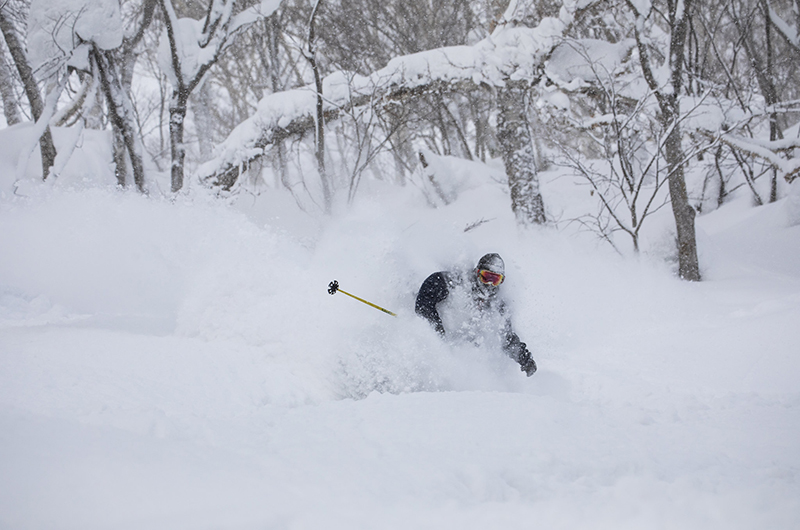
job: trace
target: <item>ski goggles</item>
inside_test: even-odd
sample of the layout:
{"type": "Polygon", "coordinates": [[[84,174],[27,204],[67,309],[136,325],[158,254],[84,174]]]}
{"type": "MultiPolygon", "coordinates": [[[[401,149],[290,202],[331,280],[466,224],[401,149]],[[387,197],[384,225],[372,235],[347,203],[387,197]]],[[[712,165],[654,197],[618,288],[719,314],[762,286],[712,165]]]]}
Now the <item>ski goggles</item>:
{"type": "Polygon", "coordinates": [[[481,282],[487,285],[497,286],[503,282],[504,278],[503,274],[496,273],[483,269],[478,270],[478,275],[481,282]]]}

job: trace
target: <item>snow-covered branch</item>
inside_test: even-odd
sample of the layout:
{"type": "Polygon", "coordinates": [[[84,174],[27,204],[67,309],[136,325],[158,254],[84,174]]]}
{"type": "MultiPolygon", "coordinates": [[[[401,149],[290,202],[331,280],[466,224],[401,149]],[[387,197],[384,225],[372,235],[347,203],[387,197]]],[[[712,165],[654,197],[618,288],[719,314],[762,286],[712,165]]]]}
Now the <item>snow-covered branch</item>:
{"type": "Polygon", "coordinates": [[[785,41],[795,49],[795,51],[800,52],[800,35],[798,35],[798,29],[796,26],[788,24],[771,6],[769,9],[769,15],[770,21],[774,28],[776,28],[785,41]]]}
{"type": "MultiPolygon", "coordinates": [[[[374,101],[377,93],[383,106],[428,92],[485,87],[504,87],[510,84],[528,86],[540,80],[545,62],[571,26],[577,13],[593,5],[597,0],[567,1],[559,16],[544,18],[536,28],[501,26],[489,37],[472,46],[456,46],[435,49],[392,59],[385,67],[367,76],[353,75],[337,72],[323,79],[326,119],[334,119],[340,112],[374,101]]],[[[263,154],[268,146],[292,134],[307,131],[314,127],[315,89],[312,85],[270,95],[261,100],[254,114],[235,128],[226,140],[219,146],[215,157],[199,169],[200,178],[220,178],[231,172],[238,174],[239,168],[263,154]]]]}
{"type": "Polygon", "coordinates": [[[206,71],[232,43],[236,35],[257,21],[272,14],[279,6],[282,0],[265,0],[234,15],[237,0],[212,0],[205,19],[199,20],[178,17],[171,0],[160,0],[162,11],[166,19],[166,37],[161,44],[161,67],[168,75],[174,87],[184,85],[193,88],[198,84],[206,71]]]}
{"type": "Polygon", "coordinates": [[[771,141],[742,137],[731,134],[724,134],[719,136],[719,140],[730,147],[762,159],[780,172],[786,181],[790,183],[800,175],[800,158],[792,158],[788,159],[781,157],[779,153],[800,148],[800,139],[796,138],[771,141]]]}
{"type": "Polygon", "coordinates": [[[170,139],[172,160],[171,169],[171,190],[176,193],[183,185],[185,149],[183,140],[184,124],[189,96],[198,86],[207,72],[220,58],[223,53],[234,41],[237,35],[261,18],[271,15],[279,6],[282,0],[266,0],[233,16],[238,0],[212,0],[204,20],[196,20],[189,18],[178,18],[171,0],[159,0],[165,19],[166,38],[162,38],[159,52],[161,67],[169,78],[173,88],[172,100],[170,104],[170,139]]]}

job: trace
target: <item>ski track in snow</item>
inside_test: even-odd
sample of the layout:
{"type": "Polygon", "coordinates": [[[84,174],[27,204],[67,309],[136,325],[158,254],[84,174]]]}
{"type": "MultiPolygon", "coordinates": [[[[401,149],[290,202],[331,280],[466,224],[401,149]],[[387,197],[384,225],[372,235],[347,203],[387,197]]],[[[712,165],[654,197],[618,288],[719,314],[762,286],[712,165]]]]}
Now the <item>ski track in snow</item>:
{"type": "Polygon", "coordinates": [[[244,206],[224,206],[199,196],[174,203],[105,190],[50,190],[29,199],[3,199],[0,206],[0,399],[0,528],[106,529],[163,528],[565,528],[788,529],[800,527],[800,355],[800,227],[784,224],[781,203],[754,209],[736,203],[698,219],[705,282],[681,283],[659,261],[622,259],[582,239],[548,229],[521,231],[514,224],[502,186],[489,185],[463,191],[455,204],[430,210],[413,194],[369,195],[317,228],[289,210],[267,214],[265,223],[244,206]],[[503,354],[443,342],[413,314],[414,293],[427,274],[457,264],[469,264],[490,250],[506,258],[508,280],[505,285],[519,335],[530,345],[541,370],[529,379],[503,354]],[[396,319],[324,288],[335,278],[349,291],[399,313],[396,319]],[[464,228],[482,217],[491,221],[465,234],[464,228]]]}

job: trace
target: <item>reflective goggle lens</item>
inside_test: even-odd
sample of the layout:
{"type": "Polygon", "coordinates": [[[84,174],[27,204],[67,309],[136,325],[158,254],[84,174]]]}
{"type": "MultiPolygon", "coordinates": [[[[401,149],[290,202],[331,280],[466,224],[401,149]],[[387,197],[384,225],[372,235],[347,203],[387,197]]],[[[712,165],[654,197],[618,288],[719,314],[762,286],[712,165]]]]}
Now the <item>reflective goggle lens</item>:
{"type": "Polygon", "coordinates": [[[495,273],[487,270],[482,269],[478,271],[480,280],[485,284],[494,286],[498,286],[503,281],[504,277],[502,274],[495,273]]]}

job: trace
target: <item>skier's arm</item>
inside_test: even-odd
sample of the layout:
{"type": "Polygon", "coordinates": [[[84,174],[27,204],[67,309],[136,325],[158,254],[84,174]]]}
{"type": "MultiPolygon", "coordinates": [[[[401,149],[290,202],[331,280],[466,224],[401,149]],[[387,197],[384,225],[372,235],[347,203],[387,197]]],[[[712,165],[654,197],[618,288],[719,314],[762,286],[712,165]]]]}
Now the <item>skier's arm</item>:
{"type": "Polygon", "coordinates": [[[442,272],[437,272],[429,276],[423,283],[416,298],[415,309],[416,313],[429,321],[440,334],[444,336],[445,332],[440,315],[437,310],[436,305],[448,296],[448,290],[446,278],[442,272]]]}
{"type": "Polygon", "coordinates": [[[518,336],[514,332],[509,329],[504,340],[504,351],[513,359],[520,364],[522,370],[529,376],[536,372],[537,367],[526,344],[520,340],[518,336]]]}
{"type": "MultiPolygon", "coordinates": [[[[517,334],[513,330],[510,319],[506,318],[505,327],[504,325],[503,349],[506,353],[510,357],[520,364],[521,368],[529,377],[538,370],[536,364],[532,357],[531,353],[528,349],[526,343],[522,342],[517,334]]],[[[505,306],[501,312],[505,313],[505,306]]]]}

